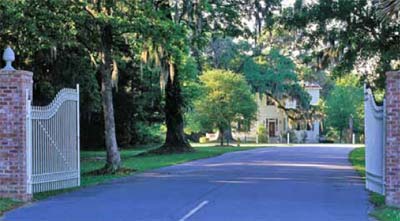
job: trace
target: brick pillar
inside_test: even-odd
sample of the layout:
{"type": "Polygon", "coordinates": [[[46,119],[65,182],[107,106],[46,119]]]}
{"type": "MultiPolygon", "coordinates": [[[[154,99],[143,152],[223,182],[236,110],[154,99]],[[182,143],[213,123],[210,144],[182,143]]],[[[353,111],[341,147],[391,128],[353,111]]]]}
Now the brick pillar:
{"type": "Polygon", "coordinates": [[[31,199],[31,195],[27,193],[27,177],[26,152],[27,148],[26,137],[26,117],[27,109],[26,94],[27,90],[31,96],[33,81],[31,72],[15,70],[0,70],[0,197],[7,197],[26,201],[31,199]]]}
{"type": "Polygon", "coordinates": [[[390,206],[400,207],[400,72],[387,72],[386,75],[386,130],[385,171],[385,186],[386,192],[385,196],[386,204],[390,206]]]}

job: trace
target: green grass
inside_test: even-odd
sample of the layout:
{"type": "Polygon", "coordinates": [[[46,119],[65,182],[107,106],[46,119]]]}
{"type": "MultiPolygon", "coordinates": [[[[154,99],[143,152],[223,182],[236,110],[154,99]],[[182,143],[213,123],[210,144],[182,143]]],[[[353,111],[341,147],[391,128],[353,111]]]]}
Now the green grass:
{"type": "MultiPolygon", "coordinates": [[[[376,193],[370,192],[369,199],[376,209],[371,213],[371,215],[380,221],[400,221],[400,210],[398,209],[389,207],[385,205],[385,201],[384,196],[381,195],[376,193]]],[[[349,158],[355,169],[359,172],[361,176],[365,179],[365,148],[356,148],[350,153],[349,158]]]]}
{"type": "Polygon", "coordinates": [[[7,211],[16,207],[22,205],[22,202],[6,198],[0,198],[0,216],[1,216],[3,212],[7,211]]]}
{"type": "Polygon", "coordinates": [[[349,159],[353,166],[360,175],[365,179],[365,148],[355,148],[350,154],[350,155],[349,159]]]}
{"type": "MultiPolygon", "coordinates": [[[[247,145],[240,147],[222,147],[197,145],[194,147],[197,151],[190,153],[163,155],[155,155],[139,156],[137,155],[144,152],[157,147],[144,147],[126,150],[121,150],[121,156],[124,168],[135,169],[136,173],[158,168],[182,163],[198,159],[207,158],[223,154],[229,152],[253,149],[261,146],[247,146],[247,145]]],[[[105,151],[81,151],[81,187],[84,187],[101,183],[109,180],[133,174],[118,174],[94,176],[86,173],[92,171],[102,168],[104,166],[106,154],[105,151]]],[[[59,190],[40,193],[34,195],[34,200],[41,200],[47,198],[47,197],[74,190],[79,188],[73,188],[69,189],[59,190]]]]}
{"type": "Polygon", "coordinates": [[[377,208],[376,210],[371,213],[371,215],[375,217],[377,220],[384,221],[399,221],[400,219],[400,210],[398,209],[385,206],[383,207],[377,208]]]}
{"type": "Polygon", "coordinates": [[[370,201],[375,207],[379,208],[385,206],[385,197],[382,195],[374,192],[370,192],[369,195],[369,199],[370,201]]]}

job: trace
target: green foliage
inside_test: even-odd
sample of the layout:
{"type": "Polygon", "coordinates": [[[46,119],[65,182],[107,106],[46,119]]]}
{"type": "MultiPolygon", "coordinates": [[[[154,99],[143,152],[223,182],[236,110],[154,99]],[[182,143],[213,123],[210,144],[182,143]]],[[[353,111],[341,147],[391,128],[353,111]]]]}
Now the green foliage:
{"type": "Polygon", "coordinates": [[[365,178],[365,148],[357,148],[353,150],[352,150],[349,155],[349,159],[353,166],[360,175],[361,177],[365,178]]]}
{"type": "Polygon", "coordinates": [[[358,133],[362,133],[363,131],[364,108],[363,107],[363,88],[359,84],[359,80],[356,76],[352,75],[349,75],[337,80],[335,86],[328,96],[323,106],[323,111],[326,116],[325,118],[326,122],[326,126],[335,133],[337,133],[340,140],[343,136],[344,130],[349,128],[349,122],[351,117],[353,120],[353,130],[358,133]]]}
{"type": "Polygon", "coordinates": [[[295,71],[295,64],[291,59],[283,55],[277,49],[273,49],[266,55],[262,55],[255,58],[246,60],[243,66],[243,70],[247,80],[248,80],[254,91],[268,94],[279,100],[288,97],[298,100],[301,108],[308,109],[309,105],[310,97],[306,91],[299,84],[297,75],[295,71]]]}
{"type": "Polygon", "coordinates": [[[229,71],[219,70],[214,70],[206,71],[200,78],[203,85],[204,95],[199,100],[195,102],[195,110],[197,114],[197,118],[201,124],[203,128],[208,128],[212,127],[222,131],[228,128],[231,123],[243,119],[253,119],[257,109],[257,106],[251,93],[250,88],[243,76],[229,71]]]}
{"type": "Polygon", "coordinates": [[[253,92],[266,93],[276,99],[281,101],[285,98],[290,97],[297,100],[301,108],[305,110],[309,109],[309,95],[301,86],[296,71],[296,66],[290,57],[281,53],[281,51],[275,48],[262,50],[265,49],[260,45],[253,46],[245,41],[234,42],[232,38],[227,37],[223,38],[215,38],[210,44],[209,49],[211,52],[208,59],[212,68],[220,68],[244,74],[249,84],[251,85],[253,92]]]}
{"type": "Polygon", "coordinates": [[[199,117],[198,113],[192,110],[191,110],[186,113],[185,114],[185,126],[184,131],[186,134],[197,133],[203,131],[209,131],[213,129],[211,128],[209,128],[205,129],[203,125],[200,123],[198,119],[199,117]]]}
{"type": "Polygon", "coordinates": [[[135,130],[136,140],[135,138],[136,143],[141,144],[155,144],[163,142],[165,138],[165,131],[163,131],[161,125],[159,124],[151,124],[149,125],[142,122],[139,122],[135,124],[135,130]]]}
{"type": "Polygon", "coordinates": [[[352,71],[357,66],[366,66],[366,64],[361,65],[356,63],[365,62],[373,66],[367,72],[361,71],[358,74],[362,75],[370,81],[375,83],[378,88],[384,88],[385,71],[398,69],[398,65],[392,65],[391,61],[399,60],[400,45],[396,37],[400,26],[398,18],[382,22],[379,12],[379,1],[365,0],[354,0],[356,1],[342,0],[335,1],[329,0],[321,0],[311,4],[306,4],[305,1],[296,1],[296,4],[292,7],[285,9],[280,20],[284,27],[299,36],[296,40],[296,49],[303,52],[299,55],[308,65],[331,71],[332,75],[337,78],[352,71]],[[371,62],[371,58],[377,56],[377,63],[371,62]]]}
{"type": "Polygon", "coordinates": [[[377,104],[379,105],[383,105],[383,102],[385,94],[385,90],[381,89],[378,89],[373,91],[374,98],[377,104]]]}
{"type": "Polygon", "coordinates": [[[400,221],[400,210],[396,208],[390,207],[382,207],[384,208],[380,208],[371,213],[371,215],[380,221],[400,221]]]}
{"type": "Polygon", "coordinates": [[[0,217],[5,212],[21,205],[22,205],[22,202],[7,198],[0,198],[0,217]]]}
{"type": "Polygon", "coordinates": [[[257,129],[258,142],[261,143],[267,143],[269,142],[269,138],[267,129],[264,125],[260,125],[257,129]]]}
{"type": "MultiPolygon", "coordinates": [[[[79,82],[81,91],[81,135],[82,147],[104,146],[104,126],[101,99],[101,71],[105,68],[112,69],[114,103],[118,144],[123,146],[143,142],[153,142],[156,129],[143,125],[160,124],[165,120],[164,94],[160,92],[165,84],[165,76],[169,69],[167,64],[172,63],[177,67],[177,74],[182,83],[181,91],[184,103],[176,102],[180,106],[187,107],[181,111],[193,110],[193,102],[202,96],[197,76],[206,67],[224,68],[241,72],[244,51],[251,51],[253,46],[244,40],[237,44],[232,40],[241,35],[250,38],[258,39],[264,26],[269,30],[277,20],[272,11],[279,11],[280,1],[246,1],[239,4],[238,0],[215,1],[200,1],[195,4],[190,0],[174,1],[163,1],[162,5],[151,1],[138,0],[130,1],[72,1],[54,0],[50,1],[34,0],[27,1],[19,0],[1,0],[0,8],[0,49],[10,44],[16,52],[17,59],[13,66],[19,69],[32,70],[34,74],[34,105],[47,105],[61,88],[74,87],[79,82]],[[211,65],[212,61],[202,56],[208,52],[207,47],[209,43],[218,41],[217,46],[224,46],[222,50],[214,50],[214,58],[219,58],[218,65],[211,65]],[[255,30],[249,30],[244,23],[243,17],[253,16],[255,11],[259,13],[255,30]],[[104,48],[104,36],[102,32],[105,27],[111,28],[109,48],[104,48]],[[112,65],[104,65],[104,51],[109,51],[112,65]]],[[[190,125],[195,125],[193,131],[198,131],[197,122],[189,120],[195,117],[186,117],[190,125]]]]}
{"type": "Polygon", "coordinates": [[[370,202],[375,206],[377,207],[381,207],[385,205],[385,196],[379,194],[374,192],[370,192],[369,195],[370,202]]]}
{"type": "Polygon", "coordinates": [[[197,64],[193,57],[184,56],[178,68],[178,70],[180,74],[182,82],[182,93],[184,100],[184,106],[188,109],[192,108],[193,106],[193,102],[201,96],[202,96],[203,90],[202,92],[201,86],[199,82],[198,77],[199,72],[197,64]]]}

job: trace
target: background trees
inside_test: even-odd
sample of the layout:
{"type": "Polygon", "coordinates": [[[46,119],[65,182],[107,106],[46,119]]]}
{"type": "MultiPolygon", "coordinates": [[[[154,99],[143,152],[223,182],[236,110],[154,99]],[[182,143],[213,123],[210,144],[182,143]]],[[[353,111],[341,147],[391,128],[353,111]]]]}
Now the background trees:
{"type": "MultiPolygon", "coordinates": [[[[345,134],[350,135],[354,132],[358,133],[363,132],[364,128],[363,120],[364,116],[364,106],[363,108],[364,96],[363,89],[357,77],[353,75],[348,75],[337,80],[334,87],[331,91],[323,105],[323,110],[325,114],[325,123],[328,130],[333,136],[337,136],[340,142],[342,143],[345,130],[349,128],[350,132],[345,134]]],[[[351,142],[348,138],[346,141],[351,142]]]]}
{"type": "MultiPolygon", "coordinates": [[[[200,78],[201,82],[203,85],[204,94],[195,104],[195,119],[199,121],[203,128],[218,129],[220,135],[224,134],[224,131],[229,128],[232,123],[242,120],[250,121],[254,119],[257,107],[254,97],[251,93],[250,88],[245,79],[242,75],[233,73],[233,72],[216,69],[214,70],[206,71],[200,78]]],[[[224,136],[220,136],[220,141],[222,147],[224,136]]]]}
{"type": "Polygon", "coordinates": [[[328,70],[334,78],[350,73],[355,67],[359,66],[357,74],[362,76],[361,80],[367,79],[374,88],[384,88],[384,74],[387,70],[398,69],[398,63],[394,62],[399,60],[400,48],[398,31],[400,23],[398,19],[394,19],[383,21],[380,15],[379,10],[381,6],[378,1],[366,0],[358,0],[354,1],[344,0],[335,1],[327,0],[321,0],[310,4],[306,4],[302,1],[297,1],[293,7],[285,9],[281,21],[285,28],[294,31],[296,38],[296,45],[303,47],[299,56],[306,63],[318,70],[328,70]],[[372,66],[366,68],[367,65],[372,66]]]}
{"type": "MultiPolygon", "coordinates": [[[[398,29],[400,25],[396,8],[396,1],[383,1],[361,0],[354,1],[342,0],[337,1],[323,0],[308,3],[298,0],[294,5],[283,10],[279,24],[288,32],[294,36],[289,45],[294,53],[292,55],[299,64],[314,73],[325,73],[325,79],[329,79],[323,84],[322,98],[327,100],[332,93],[339,93],[337,88],[332,86],[332,81],[350,74],[359,76],[359,82],[365,81],[375,90],[382,90],[385,86],[385,71],[395,70],[399,68],[400,49],[398,29]],[[384,8],[388,9],[383,15],[387,15],[387,19],[383,19],[382,12],[384,8]]],[[[343,106],[344,102],[337,104],[343,106]]],[[[362,119],[358,119],[361,124],[362,119]]]]}
{"type": "Polygon", "coordinates": [[[109,154],[107,161],[113,170],[119,167],[118,148],[149,142],[164,143],[164,152],[182,152],[191,150],[183,130],[185,123],[192,122],[194,118],[184,114],[193,109],[196,102],[202,95],[199,89],[200,76],[205,70],[222,69],[243,75],[249,84],[253,93],[257,92],[273,99],[284,109],[283,101],[287,98],[295,98],[301,103],[299,110],[284,110],[294,119],[307,117],[310,112],[319,111],[309,107],[309,98],[301,86],[300,81],[317,82],[323,87],[322,98],[328,101],[336,79],[351,73],[360,76],[360,81],[367,80],[373,87],[383,89],[384,71],[399,68],[400,43],[398,34],[399,22],[396,1],[386,1],[388,19],[383,20],[378,11],[381,5],[371,0],[339,1],[321,0],[309,5],[300,0],[283,9],[280,1],[227,0],[223,1],[191,0],[168,1],[164,0],[128,0],[65,1],[59,0],[43,1],[1,0],[0,8],[0,48],[11,45],[17,53],[16,67],[34,71],[34,105],[46,105],[62,87],[72,87],[78,82],[81,86],[81,106],[82,148],[99,148],[106,144],[109,154]]]}

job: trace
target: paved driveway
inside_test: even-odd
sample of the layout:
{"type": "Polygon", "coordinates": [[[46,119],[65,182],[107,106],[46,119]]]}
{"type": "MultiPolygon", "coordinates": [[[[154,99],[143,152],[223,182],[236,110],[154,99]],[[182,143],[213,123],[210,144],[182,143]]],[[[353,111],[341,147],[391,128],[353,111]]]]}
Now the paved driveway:
{"type": "Polygon", "coordinates": [[[247,221],[360,221],[368,220],[368,205],[367,195],[361,179],[352,168],[347,159],[350,147],[305,147],[296,147],[264,148],[226,154],[221,156],[160,169],[130,177],[54,197],[7,213],[3,219],[7,221],[144,221],[247,221]]]}

